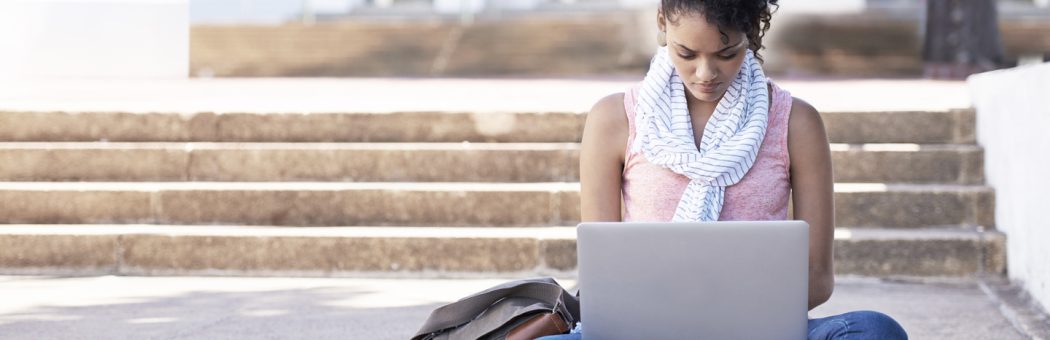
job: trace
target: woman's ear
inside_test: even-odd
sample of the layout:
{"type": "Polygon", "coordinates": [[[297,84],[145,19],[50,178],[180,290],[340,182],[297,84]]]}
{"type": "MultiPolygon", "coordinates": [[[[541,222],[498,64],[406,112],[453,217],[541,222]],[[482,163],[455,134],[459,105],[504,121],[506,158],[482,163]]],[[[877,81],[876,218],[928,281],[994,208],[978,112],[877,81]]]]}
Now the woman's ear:
{"type": "Polygon", "coordinates": [[[666,39],[666,22],[665,18],[662,14],[662,11],[658,11],[657,22],[658,26],[658,30],[656,38],[657,45],[664,48],[667,44],[666,39]]]}
{"type": "Polygon", "coordinates": [[[666,32],[666,19],[662,11],[662,9],[658,9],[657,14],[657,22],[658,28],[660,32],[666,32]]]}

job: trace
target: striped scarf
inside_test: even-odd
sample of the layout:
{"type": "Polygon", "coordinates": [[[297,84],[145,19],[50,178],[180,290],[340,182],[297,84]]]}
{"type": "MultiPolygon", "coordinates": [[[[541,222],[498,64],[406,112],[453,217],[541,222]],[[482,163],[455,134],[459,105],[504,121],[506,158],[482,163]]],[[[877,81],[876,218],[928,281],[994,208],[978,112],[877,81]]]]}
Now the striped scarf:
{"type": "Polygon", "coordinates": [[[687,177],[690,181],[678,204],[672,221],[718,221],[724,201],[725,188],[740,181],[753,165],[765,135],[769,106],[766,78],[752,51],[747,50],[743,65],[706,124],[699,149],[697,149],[684,87],[665,48],[660,48],[651,63],[650,68],[642,84],[636,105],[637,136],[631,151],[642,151],[648,161],[687,177]]]}

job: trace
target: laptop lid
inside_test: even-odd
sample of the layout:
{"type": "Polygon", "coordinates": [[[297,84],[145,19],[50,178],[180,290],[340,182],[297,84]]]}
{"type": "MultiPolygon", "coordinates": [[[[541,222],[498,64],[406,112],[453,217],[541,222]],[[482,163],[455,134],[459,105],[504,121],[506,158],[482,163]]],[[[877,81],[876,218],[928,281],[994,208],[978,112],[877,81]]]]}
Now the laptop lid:
{"type": "Polygon", "coordinates": [[[805,339],[807,331],[808,281],[808,225],[803,221],[763,221],[755,222],[665,223],[617,222],[582,223],[578,227],[577,245],[581,309],[585,339],[805,339]]]}

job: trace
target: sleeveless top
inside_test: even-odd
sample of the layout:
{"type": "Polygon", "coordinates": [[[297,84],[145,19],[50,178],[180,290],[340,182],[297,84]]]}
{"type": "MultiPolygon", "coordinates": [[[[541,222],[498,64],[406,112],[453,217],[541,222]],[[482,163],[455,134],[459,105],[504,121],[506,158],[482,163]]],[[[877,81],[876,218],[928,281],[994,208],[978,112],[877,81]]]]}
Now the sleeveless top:
{"type": "MultiPolygon", "coordinates": [[[[790,191],[790,162],[787,144],[788,124],[792,102],[791,94],[770,82],[772,90],[769,116],[766,134],[754,164],[745,176],[736,184],[726,188],[724,203],[719,220],[786,220],[790,191]]],[[[636,135],[635,122],[635,99],[640,85],[636,85],[625,92],[624,104],[629,126],[629,134],[622,178],[623,221],[667,222],[671,220],[690,179],[658,165],[650,163],[640,151],[632,153],[630,147],[636,135]]]]}

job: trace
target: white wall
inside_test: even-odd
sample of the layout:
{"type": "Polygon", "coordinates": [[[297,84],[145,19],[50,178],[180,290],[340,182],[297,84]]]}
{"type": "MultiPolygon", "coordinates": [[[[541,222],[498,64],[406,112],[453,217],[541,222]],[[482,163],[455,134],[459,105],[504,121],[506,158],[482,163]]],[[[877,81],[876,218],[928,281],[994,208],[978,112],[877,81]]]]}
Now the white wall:
{"type": "Polygon", "coordinates": [[[0,77],[141,77],[186,78],[189,71],[189,15],[188,0],[1,0],[0,5],[0,45],[3,51],[0,55],[0,77]]]}
{"type": "Polygon", "coordinates": [[[315,15],[338,15],[347,13],[355,8],[365,5],[366,0],[189,0],[190,20],[192,24],[279,24],[291,21],[302,21],[304,10],[308,9],[315,15]]]}
{"type": "MultiPolygon", "coordinates": [[[[778,2],[780,6],[779,11],[781,12],[785,11],[795,13],[854,13],[863,10],[866,6],[866,0],[836,0],[832,1],[822,0],[782,0],[778,2]]],[[[619,0],[620,4],[626,7],[639,8],[655,8],[660,2],[660,0],[619,0]]]]}
{"type": "Polygon", "coordinates": [[[476,14],[484,10],[492,9],[501,10],[528,10],[536,8],[542,1],[538,0],[433,0],[433,4],[435,12],[445,14],[458,14],[463,12],[476,14]]]}
{"type": "Polygon", "coordinates": [[[434,10],[439,13],[448,14],[453,14],[465,12],[468,13],[479,13],[485,6],[485,0],[433,0],[434,10]]]}
{"type": "Polygon", "coordinates": [[[996,198],[996,226],[1007,234],[1008,269],[1010,278],[1023,284],[1031,295],[1046,309],[1050,309],[1050,201],[1050,100],[1050,63],[1036,65],[979,74],[969,77],[968,82],[977,116],[977,140],[985,149],[985,172],[988,183],[994,187],[996,198]]]}

